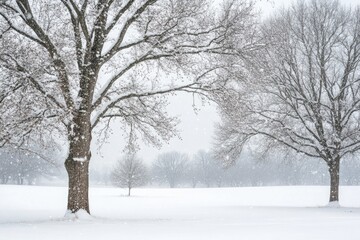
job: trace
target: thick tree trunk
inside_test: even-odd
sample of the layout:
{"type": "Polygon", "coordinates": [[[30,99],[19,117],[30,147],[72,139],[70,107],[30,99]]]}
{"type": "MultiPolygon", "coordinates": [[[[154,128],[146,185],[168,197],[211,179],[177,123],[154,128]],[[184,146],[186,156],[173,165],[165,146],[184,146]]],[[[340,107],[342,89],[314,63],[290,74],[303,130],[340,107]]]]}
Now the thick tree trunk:
{"type": "Polygon", "coordinates": [[[330,164],[329,165],[330,183],[330,195],[329,202],[335,202],[339,201],[339,181],[340,163],[340,159],[336,159],[330,164]]]}
{"type": "Polygon", "coordinates": [[[74,213],[82,209],[86,211],[90,214],[89,203],[88,193],[89,185],[89,161],[81,162],[68,158],[65,163],[66,168],[68,175],[69,182],[68,185],[68,200],[67,209],[73,213],[74,213]]]}
{"type": "Polygon", "coordinates": [[[65,166],[68,174],[69,183],[68,188],[68,199],[67,210],[74,213],[80,210],[84,210],[90,214],[89,201],[89,163],[91,156],[90,148],[91,138],[91,130],[90,119],[82,117],[80,118],[74,119],[74,123],[69,128],[69,153],[68,157],[65,162],[65,166]]]}

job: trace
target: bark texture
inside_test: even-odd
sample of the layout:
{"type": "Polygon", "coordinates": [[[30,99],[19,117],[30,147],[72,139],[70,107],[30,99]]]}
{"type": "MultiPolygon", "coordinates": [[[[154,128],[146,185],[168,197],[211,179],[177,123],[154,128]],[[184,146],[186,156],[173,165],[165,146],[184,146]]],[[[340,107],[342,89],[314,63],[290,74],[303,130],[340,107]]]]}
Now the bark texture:
{"type": "Polygon", "coordinates": [[[88,192],[89,180],[89,161],[83,162],[77,162],[72,160],[68,158],[65,163],[65,165],[68,175],[69,179],[68,190],[68,202],[67,209],[74,213],[81,209],[86,210],[90,215],[89,204],[88,192]]]}
{"type": "Polygon", "coordinates": [[[339,201],[339,179],[340,165],[340,161],[338,160],[331,164],[329,164],[330,182],[330,195],[329,202],[335,202],[339,201]]]}
{"type": "Polygon", "coordinates": [[[68,202],[67,209],[73,213],[74,213],[82,209],[86,211],[90,214],[89,201],[88,191],[89,189],[89,163],[91,156],[90,148],[91,138],[91,126],[90,121],[88,117],[79,117],[74,120],[74,124],[69,128],[69,153],[68,157],[65,162],[65,165],[68,175],[69,182],[68,187],[68,202]]]}

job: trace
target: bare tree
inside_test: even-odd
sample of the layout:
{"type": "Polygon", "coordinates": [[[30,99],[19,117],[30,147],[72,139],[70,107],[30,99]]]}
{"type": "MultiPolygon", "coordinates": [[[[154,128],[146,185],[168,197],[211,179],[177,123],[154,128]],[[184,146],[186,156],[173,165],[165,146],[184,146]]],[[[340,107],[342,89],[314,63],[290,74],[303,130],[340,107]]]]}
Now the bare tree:
{"type": "Polygon", "coordinates": [[[147,180],[147,169],[143,161],[134,154],[128,154],[118,161],[116,165],[111,174],[111,179],[114,185],[120,187],[124,187],[128,188],[128,196],[130,196],[132,188],[142,186],[146,184],[147,180]]]}
{"type": "Polygon", "coordinates": [[[190,184],[192,188],[196,188],[197,184],[200,182],[199,171],[198,167],[192,162],[191,161],[188,165],[187,170],[185,176],[186,179],[190,184]]]}
{"type": "MultiPolygon", "coordinates": [[[[127,137],[130,148],[134,148],[134,141],[141,136],[146,141],[157,145],[175,135],[176,119],[168,116],[164,110],[166,103],[165,94],[180,91],[199,93],[205,95],[209,92],[220,91],[223,84],[214,77],[222,67],[217,60],[218,54],[232,54],[239,51],[239,45],[234,46],[228,39],[233,35],[246,35],[248,25],[253,23],[252,4],[244,0],[232,1],[223,5],[222,11],[212,11],[209,2],[202,0],[131,0],[125,1],[103,0],[91,1],[83,0],[39,1],[17,0],[0,1],[0,70],[2,79],[9,82],[13,88],[7,88],[2,97],[11,93],[15,98],[5,98],[8,103],[2,105],[8,116],[0,121],[3,126],[9,124],[8,119],[14,119],[20,135],[25,132],[41,132],[45,136],[56,129],[67,139],[69,151],[65,164],[69,177],[68,200],[67,209],[74,213],[81,209],[89,212],[88,183],[89,161],[91,157],[90,146],[94,129],[106,131],[113,119],[123,123],[123,130],[127,137]],[[10,107],[18,110],[14,111],[7,109],[12,102],[20,103],[10,107]],[[16,82],[22,83],[18,90],[16,82]]],[[[243,52],[252,51],[247,45],[243,52]]],[[[6,137],[15,135],[11,131],[6,137]]]]}
{"type": "Polygon", "coordinates": [[[182,179],[186,174],[188,161],[188,156],[185,154],[173,151],[173,152],[164,153],[158,156],[158,157],[155,161],[152,166],[153,173],[156,179],[162,182],[167,182],[171,188],[175,188],[182,179]]]}
{"type": "Polygon", "coordinates": [[[58,149],[39,149],[35,146],[27,147],[26,149],[18,148],[8,146],[1,149],[0,154],[1,159],[0,164],[0,182],[3,184],[9,183],[21,185],[26,184],[36,184],[41,176],[47,178],[56,174],[59,174],[59,155],[58,149]]]}
{"type": "Polygon", "coordinates": [[[200,182],[204,184],[206,187],[210,187],[215,180],[214,177],[215,173],[220,167],[220,166],[213,158],[210,153],[200,149],[194,157],[194,161],[193,159],[195,165],[198,170],[197,172],[199,175],[200,182]]]}
{"type": "Polygon", "coordinates": [[[359,123],[360,101],[360,9],[346,9],[336,1],[314,0],[310,2],[301,1],[294,5],[288,10],[282,11],[266,22],[263,28],[263,37],[267,40],[268,48],[260,55],[256,63],[259,71],[252,71],[254,78],[235,82],[237,93],[232,96],[223,97],[228,101],[222,101],[221,108],[224,118],[217,134],[217,155],[230,163],[239,155],[244,144],[251,139],[258,141],[267,140],[266,146],[268,150],[280,146],[314,158],[320,158],[327,164],[330,175],[330,202],[339,201],[339,176],[340,162],[343,157],[359,150],[360,146],[360,127],[359,123]]]}

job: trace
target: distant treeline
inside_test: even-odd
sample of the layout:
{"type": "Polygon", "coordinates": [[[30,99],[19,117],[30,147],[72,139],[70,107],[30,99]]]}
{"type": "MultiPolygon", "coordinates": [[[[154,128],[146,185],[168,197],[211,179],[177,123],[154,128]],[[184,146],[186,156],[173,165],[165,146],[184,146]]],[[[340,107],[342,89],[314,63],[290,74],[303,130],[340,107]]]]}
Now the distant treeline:
{"type": "MultiPolygon", "coordinates": [[[[251,155],[243,156],[232,166],[224,168],[219,160],[215,160],[209,152],[200,151],[192,157],[186,155],[178,152],[170,152],[159,155],[157,159],[149,166],[147,166],[146,186],[177,187],[230,187],[253,186],[294,185],[327,185],[329,181],[329,175],[327,166],[322,163],[320,159],[309,158],[297,159],[282,157],[275,158],[270,156],[264,158],[256,157],[251,155]]],[[[360,163],[355,157],[344,159],[340,174],[340,181],[341,185],[358,185],[360,182],[360,163]]],[[[110,176],[114,169],[110,169],[104,172],[93,169],[90,176],[92,184],[108,185],[112,183],[110,176]]]]}
{"type": "MultiPolygon", "coordinates": [[[[230,187],[253,186],[294,185],[327,185],[329,181],[329,175],[327,167],[318,159],[311,158],[297,159],[290,157],[279,156],[275,157],[270,155],[263,158],[249,154],[245,154],[232,166],[224,168],[219,160],[215,160],[209,152],[201,151],[191,157],[179,152],[169,152],[161,154],[150,164],[146,164],[146,161],[142,161],[146,170],[141,172],[144,176],[144,181],[142,178],[142,185],[157,187],[230,187]]],[[[0,172],[0,183],[3,184],[65,184],[67,179],[59,161],[56,163],[50,162],[36,154],[13,149],[12,151],[1,151],[0,172]]],[[[342,167],[340,171],[340,181],[341,185],[359,185],[360,181],[360,162],[356,157],[343,159],[342,167]]],[[[91,185],[114,185],[114,180],[110,177],[116,170],[116,166],[110,168],[96,169],[91,169],[90,178],[91,185]]],[[[60,159],[54,156],[47,159],[60,159]]],[[[122,175],[125,175],[126,171],[122,170],[122,175]]],[[[49,157],[52,153],[47,153],[49,157]]]]}

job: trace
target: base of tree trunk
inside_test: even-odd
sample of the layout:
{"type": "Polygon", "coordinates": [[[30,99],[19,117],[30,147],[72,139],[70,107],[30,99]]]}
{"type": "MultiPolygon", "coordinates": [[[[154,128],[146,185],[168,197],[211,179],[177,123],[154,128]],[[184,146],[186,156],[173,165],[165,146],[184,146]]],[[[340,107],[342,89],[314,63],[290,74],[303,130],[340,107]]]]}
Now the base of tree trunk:
{"type": "Polygon", "coordinates": [[[68,220],[90,220],[94,218],[86,211],[84,210],[78,210],[78,211],[74,213],[69,210],[67,210],[67,212],[65,214],[64,218],[68,220]]]}
{"type": "Polygon", "coordinates": [[[331,201],[333,202],[329,202],[326,206],[326,207],[331,208],[340,208],[341,207],[338,201],[331,201]]]}

